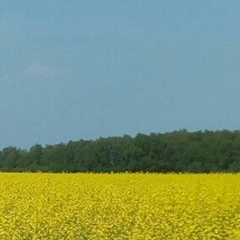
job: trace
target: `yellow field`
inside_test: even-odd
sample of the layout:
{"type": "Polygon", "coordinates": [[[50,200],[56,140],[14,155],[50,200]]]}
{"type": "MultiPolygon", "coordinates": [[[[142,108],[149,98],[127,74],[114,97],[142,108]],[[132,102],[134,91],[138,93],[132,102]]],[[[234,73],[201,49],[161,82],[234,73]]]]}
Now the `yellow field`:
{"type": "Polygon", "coordinates": [[[57,239],[97,240],[106,239],[161,239],[165,240],[190,239],[240,239],[240,175],[222,174],[206,175],[144,174],[60,174],[0,173],[0,239],[57,239]]]}

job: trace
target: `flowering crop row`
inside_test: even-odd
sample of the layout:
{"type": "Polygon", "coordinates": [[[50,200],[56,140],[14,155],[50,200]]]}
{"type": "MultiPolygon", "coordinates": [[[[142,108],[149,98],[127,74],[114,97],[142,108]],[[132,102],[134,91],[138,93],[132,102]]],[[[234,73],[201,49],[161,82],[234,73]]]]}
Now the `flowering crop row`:
{"type": "Polygon", "coordinates": [[[62,174],[0,173],[0,239],[14,240],[25,239],[65,239],[89,240],[102,239],[114,239],[119,240],[123,239],[146,240],[151,239],[176,240],[197,239],[201,240],[216,239],[240,239],[240,175],[226,174],[199,175],[181,174],[62,174]]]}

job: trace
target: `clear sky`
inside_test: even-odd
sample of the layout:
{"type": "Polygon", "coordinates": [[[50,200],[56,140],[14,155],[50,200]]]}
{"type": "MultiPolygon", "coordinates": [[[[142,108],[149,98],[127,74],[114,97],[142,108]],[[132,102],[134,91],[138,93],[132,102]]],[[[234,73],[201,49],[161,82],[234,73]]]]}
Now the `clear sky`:
{"type": "Polygon", "coordinates": [[[134,136],[138,133],[165,132],[183,129],[191,131],[204,130],[236,130],[240,128],[240,0],[234,0],[171,0],[40,0],[0,0],[0,149],[9,145],[24,148],[28,148],[37,143],[45,145],[82,139],[96,139],[100,137],[129,135],[134,136]]]}

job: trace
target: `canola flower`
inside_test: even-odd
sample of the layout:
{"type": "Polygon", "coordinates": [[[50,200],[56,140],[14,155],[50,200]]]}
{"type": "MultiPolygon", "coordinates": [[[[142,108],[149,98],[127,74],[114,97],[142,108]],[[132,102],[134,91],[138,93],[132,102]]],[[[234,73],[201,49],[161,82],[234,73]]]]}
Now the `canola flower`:
{"type": "Polygon", "coordinates": [[[234,174],[113,174],[61,174],[39,173],[35,174],[27,173],[0,173],[0,239],[4,240],[35,239],[65,240],[70,239],[84,240],[113,239],[120,240],[124,239],[143,240],[159,239],[168,240],[196,239],[203,240],[213,239],[217,240],[240,239],[240,174],[234,174]]]}

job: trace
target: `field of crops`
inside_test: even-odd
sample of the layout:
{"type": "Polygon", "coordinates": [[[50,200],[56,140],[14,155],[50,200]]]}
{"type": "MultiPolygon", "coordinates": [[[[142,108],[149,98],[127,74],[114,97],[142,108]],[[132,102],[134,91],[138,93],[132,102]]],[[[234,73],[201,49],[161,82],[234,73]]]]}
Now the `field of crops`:
{"type": "Polygon", "coordinates": [[[181,174],[94,174],[48,174],[38,173],[34,174],[26,173],[0,173],[0,239],[57,239],[76,239],[80,240],[103,239],[130,239],[143,240],[151,239],[176,240],[197,239],[201,240],[208,239],[240,239],[240,175],[226,174],[201,175],[181,174]]]}

